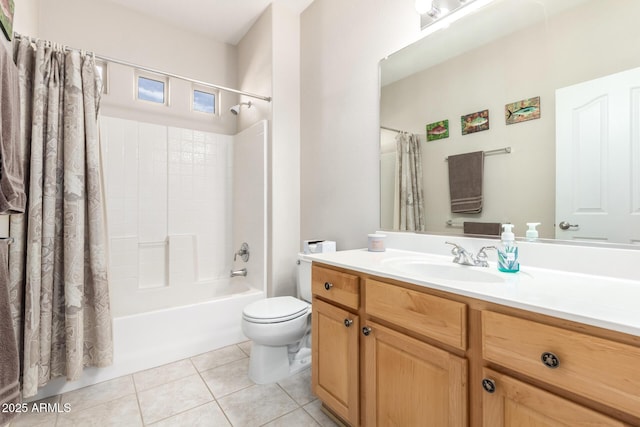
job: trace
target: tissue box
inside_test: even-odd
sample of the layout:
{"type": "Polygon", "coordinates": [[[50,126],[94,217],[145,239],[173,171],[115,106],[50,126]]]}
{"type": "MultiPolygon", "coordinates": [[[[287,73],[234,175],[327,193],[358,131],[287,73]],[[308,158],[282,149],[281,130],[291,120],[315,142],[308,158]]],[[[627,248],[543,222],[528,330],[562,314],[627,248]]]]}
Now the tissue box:
{"type": "Polygon", "coordinates": [[[336,252],[336,241],[320,240],[304,240],[303,243],[303,252],[306,254],[317,253],[336,252]]]}

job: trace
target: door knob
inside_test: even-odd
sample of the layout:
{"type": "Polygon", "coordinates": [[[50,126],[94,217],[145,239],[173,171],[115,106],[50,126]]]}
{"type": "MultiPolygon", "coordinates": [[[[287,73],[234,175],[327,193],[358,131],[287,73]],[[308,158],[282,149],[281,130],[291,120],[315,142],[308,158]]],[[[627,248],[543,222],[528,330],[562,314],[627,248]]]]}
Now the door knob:
{"type": "Polygon", "coordinates": [[[333,284],[329,282],[325,282],[324,284],[324,288],[328,291],[333,287],[333,284]]]}
{"type": "Polygon", "coordinates": [[[370,334],[372,330],[370,327],[366,327],[366,326],[362,328],[362,331],[363,335],[367,336],[370,335],[370,334]]]}
{"type": "Polygon", "coordinates": [[[578,224],[570,224],[569,222],[563,221],[559,223],[559,228],[562,230],[568,230],[571,228],[577,229],[579,226],[578,224]]]}
{"type": "Polygon", "coordinates": [[[353,324],[353,320],[351,319],[344,319],[344,323],[345,327],[349,327],[353,324]]]}

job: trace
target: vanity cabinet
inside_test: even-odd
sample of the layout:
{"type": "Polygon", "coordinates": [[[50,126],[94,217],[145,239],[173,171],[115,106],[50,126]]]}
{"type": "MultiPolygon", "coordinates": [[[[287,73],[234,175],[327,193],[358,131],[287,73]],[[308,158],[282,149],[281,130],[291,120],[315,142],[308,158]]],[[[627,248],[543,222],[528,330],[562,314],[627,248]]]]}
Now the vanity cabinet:
{"type": "Polygon", "coordinates": [[[459,426],[482,427],[511,426],[640,426],[640,337],[574,322],[474,298],[314,262],[313,269],[313,391],[330,410],[352,426],[459,426]]]}
{"type": "Polygon", "coordinates": [[[364,419],[363,426],[467,426],[467,363],[465,359],[454,355],[448,352],[371,321],[367,321],[365,326],[367,334],[362,341],[364,349],[364,419]]]}
{"type": "Polygon", "coordinates": [[[483,372],[483,425],[494,427],[523,426],[551,427],[560,426],[626,426],[626,424],[592,410],[520,381],[513,378],[485,368],[483,372]]]}
{"type": "Polygon", "coordinates": [[[359,339],[360,321],[357,312],[359,305],[359,276],[352,275],[313,265],[312,270],[312,392],[338,416],[353,426],[359,425],[359,339]]]}
{"type": "Polygon", "coordinates": [[[491,311],[482,311],[482,342],[483,358],[488,361],[582,397],[598,402],[640,418],[640,348],[611,340],[561,328],[491,311]]]}

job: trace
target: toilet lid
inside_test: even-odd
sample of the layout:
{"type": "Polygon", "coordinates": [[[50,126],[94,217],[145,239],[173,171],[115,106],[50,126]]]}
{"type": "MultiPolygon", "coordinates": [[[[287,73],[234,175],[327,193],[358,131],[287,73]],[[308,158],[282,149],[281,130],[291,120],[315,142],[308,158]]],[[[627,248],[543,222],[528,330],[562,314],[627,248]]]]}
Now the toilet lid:
{"type": "Polygon", "coordinates": [[[308,303],[290,296],[278,297],[268,298],[254,302],[246,306],[243,311],[243,317],[248,320],[257,323],[273,323],[287,321],[299,317],[307,312],[310,306],[308,303]]]}

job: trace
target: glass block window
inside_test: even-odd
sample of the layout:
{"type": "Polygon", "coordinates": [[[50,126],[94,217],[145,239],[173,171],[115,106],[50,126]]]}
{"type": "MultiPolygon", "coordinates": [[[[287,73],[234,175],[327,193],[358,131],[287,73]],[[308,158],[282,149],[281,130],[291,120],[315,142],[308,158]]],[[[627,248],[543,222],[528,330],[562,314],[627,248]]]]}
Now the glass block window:
{"type": "Polygon", "coordinates": [[[193,111],[214,114],[216,113],[216,94],[193,89],[193,103],[192,107],[193,111]]]}
{"type": "Polygon", "coordinates": [[[155,79],[139,75],[137,77],[137,99],[162,104],[166,104],[167,96],[167,86],[166,81],[164,81],[159,78],[155,79]]]}

